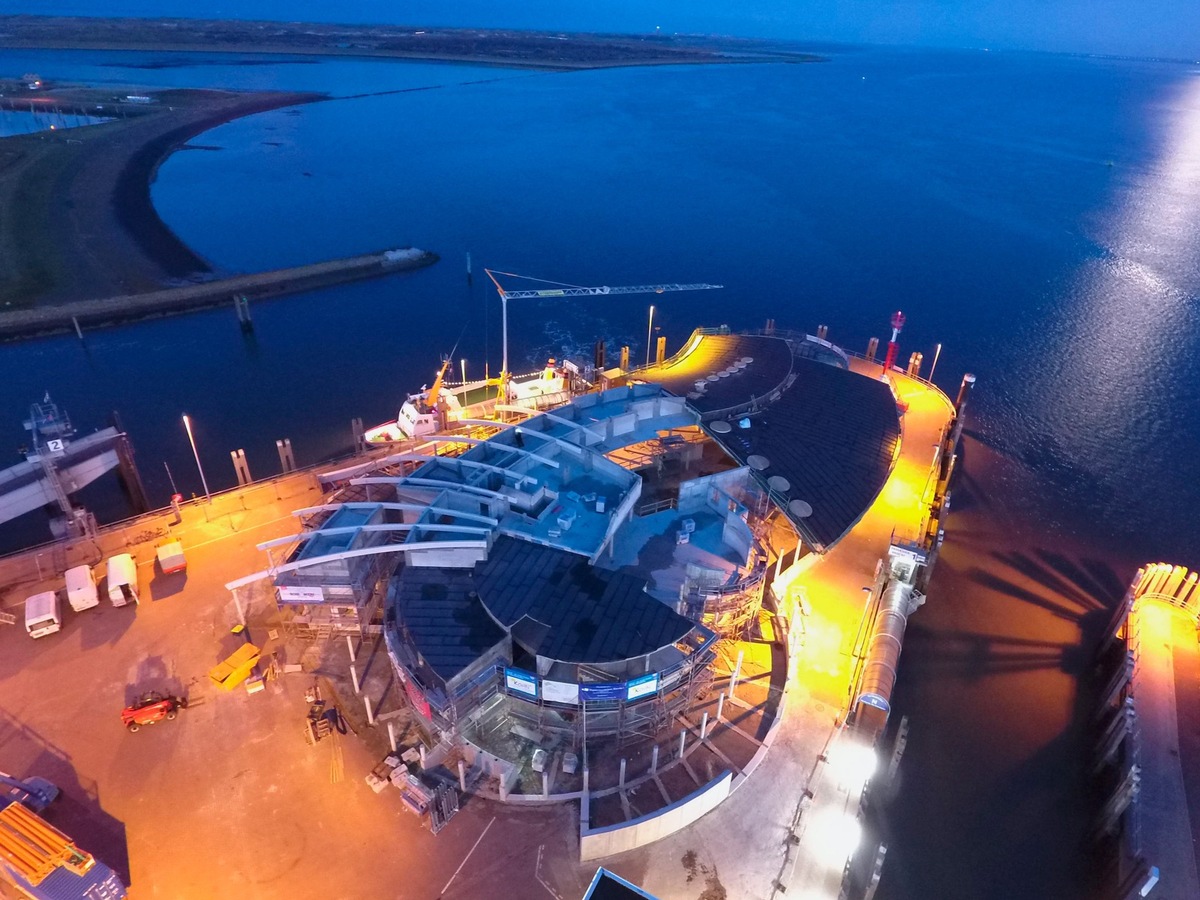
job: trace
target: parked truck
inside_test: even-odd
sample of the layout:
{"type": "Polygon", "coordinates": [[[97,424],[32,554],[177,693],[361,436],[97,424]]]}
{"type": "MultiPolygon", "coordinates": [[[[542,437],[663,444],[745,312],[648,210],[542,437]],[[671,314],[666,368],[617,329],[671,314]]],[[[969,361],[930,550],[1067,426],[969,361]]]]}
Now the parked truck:
{"type": "Polygon", "coordinates": [[[61,606],[56,591],[46,591],[30,596],[25,603],[25,622],[26,628],[31,637],[38,638],[61,631],[62,622],[61,606]]]}
{"type": "Polygon", "coordinates": [[[67,598],[72,610],[78,612],[95,607],[99,604],[99,596],[94,574],[91,565],[81,565],[68,569],[65,573],[65,581],[67,598]]]}

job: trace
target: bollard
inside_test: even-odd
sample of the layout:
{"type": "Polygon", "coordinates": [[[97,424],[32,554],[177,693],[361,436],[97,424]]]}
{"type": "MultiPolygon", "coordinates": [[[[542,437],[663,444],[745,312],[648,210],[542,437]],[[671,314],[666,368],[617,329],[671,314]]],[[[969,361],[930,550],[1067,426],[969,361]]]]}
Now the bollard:
{"type": "Polygon", "coordinates": [[[366,711],[369,726],[375,726],[375,721],[369,697],[364,696],[363,699],[366,711]]]}
{"type": "Polygon", "coordinates": [[[619,786],[623,787],[625,783],[626,771],[626,758],[621,758],[619,770],[619,786]]]}
{"type": "Polygon", "coordinates": [[[425,745],[422,743],[419,749],[420,753],[420,761],[421,769],[424,770],[427,768],[427,751],[425,745]]]}
{"type": "Polygon", "coordinates": [[[680,732],[679,738],[679,743],[678,758],[683,758],[686,740],[686,728],[680,732]]]}
{"type": "Polygon", "coordinates": [[[397,751],[397,742],[394,725],[393,721],[389,720],[387,724],[390,747],[393,754],[397,751]]]}
{"type": "Polygon", "coordinates": [[[658,764],[659,747],[656,743],[652,750],[651,766],[650,768],[651,774],[656,773],[658,764]]]}
{"type": "Polygon", "coordinates": [[[549,794],[549,778],[547,772],[543,771],[542,774],[542,794],[543,798],[548,798],[549,794]]]}
{"type": "Polygon", "coordinates": [[[355,666],[352,664],[349,669],[352,679],[354,694],[359,695],[361,692],[360,684],[357,672],[355,666]]]}
{"type": "Polygon", "coordinates": [[[731,675],[729,693],[732,698],[740,674],[740,670],[743,660],[744,652],[743,650],[739,650],[733,673],[731,675]]]}
{"type": "Polygon", "coordinates": [[[458,759],[458,768],[460,791],[466,793],[465,761],[462,759],[458,759]]]}
{"type": "Polygon", "coordinates": [[[346,635],[346,641],[351,663],[356,662],[356,652],[354,647],[352,638],[350,635],[346,635]]]}
{"type": "Polygon", "coordinates": [[[585,795],[589,792],[589,769],[585,767],[582,773],[582,790],[585,795]]]}
{"type": "Polygon", "coordinates": [[[700,740],[704,741],[707,735],[708,715],[707,711],[703,714],[700,732],[700,740]]]}
{"type": "Polygon", "coordinates": [[[726,696],[723,691],[719,696],[716,717],[718,721],[722,719],[724,701],[726,696]]]}

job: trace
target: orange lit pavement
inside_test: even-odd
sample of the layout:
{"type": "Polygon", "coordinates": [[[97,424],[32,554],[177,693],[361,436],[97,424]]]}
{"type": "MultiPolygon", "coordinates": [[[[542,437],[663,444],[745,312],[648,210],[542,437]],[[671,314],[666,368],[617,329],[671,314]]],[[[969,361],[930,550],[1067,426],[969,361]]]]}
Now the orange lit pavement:
{"type": "Polygon", "coordinates": [[[1191,819],[1179,730],[1194,730],[1196,722],[1182,715],[1176,696],[1178,690],[1194,690],[1200,647],[1197,643],[1195,616],[1171,604],[1153,599],[1138,599],[1129,618],[1129,630],[1137,634],[1137,669],[1135,677],[1138,747],[1141,778],[1136,811],[1141,849],[1150,863],[1162,870],[1162,881],[1153,888],[1153,897],[1171,900],[1200,897],[1200,888],[1194,839],[1197,825],[1191,819]]]}
{"type": "MultiPolygon", "coordinates": [[[[212,693],[203,686],[205,671],[230,651],[223,643],[237,614],[223,583],[262,564],[256,543],[296,531],[291,509],[313,505],[319,496],[311,473],[300,473],[184,507],[182,525],[169,527],[170,513],[141,518],[55,560],[50,550],[0,561],[0,602],[11,609],[36,590],[59,586],[51,571],[130,548],[140,563],[144,602],[136,609],[101,608],[67,616],[63,633],[33,642],[19,626],[0,630],[0,677],[5,699],[0,725],[8,770],[56,779],[68,798],[54,822],[102,859],[131,874],[139,897],[482,896],[503,876],[510,896],[538,896],[549,882],[562,898],[581,895],[588,867],[580,867],[571,807],[521,811],[474,799],[436,840],[401,809],[393,791],[375,797],[361,779],[374,761],[359,740],[345,741],[346,781],[331,785],[327,747],[306,748],[301,737],[303,679],[286,677],[258,695],[212,693]],[[204,700],[173,722],[127,736],[116,717],[130,689],[149,678],[204,700]],[[153,573],[154,542],[181,535],[189,563],[186,577],[177,582],[153,573]]],[[[604,864],[663,898],[690,898],[716,884],[733,897],[771,897],[778,882],[813,885],[831,881],[828,866],[810,861],[812,837],[829,829],[796,827],[800,800],[806,786],[818,792],[811,813],[845,806],[845,792],[822,789],[817,757],[826,749],[846,701],[855,645],[876,563],[886,552],[893,529],[918,527],[935,446],[952,413],[947,400],[916,381],[895,375],[900,400],[908,405],[898,460],[880,496],[856,527],[821,559],[794,567],[776,585],[804,601],[809,614],[792,625],[798,654],[782,724],[761,766],[728,800],[685,832],[641,850],[604,860],[604,864]],[[688,852],[696,853],[693,870],[680,864],[688,852]]],[[[255,597],[249,614],[253,639],[261,641],[267,604],[255,597]]],[[[747,653],[742,676],[751,677],[757,662],[747,653]]]]}
{"type": "MultiPolygon", "coordinates": [[[[765,760],[743,786],[713,812],[681,834],[605,864],[624,875],[639,878],[646,889],[665,900],[695,898],[698,888],[679,860],[690,852],[733,898],[783,897],[778,885],[786,886],[788,896],[836,899],[844,861],[835,858],[853,837],[853,829],[840,824],[858,813],[854,777],[836,765],[841,750],[830,745],[849,698],[856,640],[866,625],[863,618],[878,561],[886,556],[893,533],[915,536],[924,521],[934,477],[935,450],[953,416],[952,404],[942,393],[899,373],[891,375],[899,401],[906,405],[899,456],[884,489],[856,526],[822,557],[806,557],[774,583],[777,595],[802,599],[807,614],[793,620],[794,677],[789,681],[784,721],[765,760]],[[811,804],[801,815],[801,799],[806,788],[815,794],[811,804]],[[836,764],[826,767],[818,758],[827,751],[836,764]],[[789,834],[798,834],[800,844],[789,843],[789,834]]],[[[852,370],[878,378],[881,366],[853,359],[852,370]]]]}

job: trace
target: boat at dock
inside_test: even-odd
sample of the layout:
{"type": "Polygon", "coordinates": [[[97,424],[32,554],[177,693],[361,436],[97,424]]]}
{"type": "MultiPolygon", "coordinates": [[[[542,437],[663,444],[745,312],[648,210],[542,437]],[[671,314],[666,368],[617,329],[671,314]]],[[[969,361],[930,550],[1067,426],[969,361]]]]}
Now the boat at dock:
{"type": "Polygon", "coordinates": [[[660,284],[612,287],[607,286],[585,287],[485,268],[502,301],[502,363],[498,378],[450,385],[445,382],[454,354],[445,357],[430,389],[408,395],[395,420],[366,430],[363,437],[368,444],[386,444],[424,437],[452,428],[455,423],[479,419],[493,419],[507,407],[533,412],[544,411],[565,404],[576,394],[591,389],[603,370],[603,350],[598,346],[594,367],[582,367],[569,360],[558,362],[551,357],[543,369],[526,375],[513,375],[508,369],[508,300],[513,299],[561,298],[719,289],[721,285],[703,284],[660,284]],[[526,280],[549,286],[528,290],[506,290],[496,276],[526,280]]]}
{"type": "Polygon", "coordinates": [[[384,444],[425,437],[454,427],[457,422],[495,418],[499,406],[513,406],[534,412],[548,410],[566,403],[575,394],[592,387],[581,368],[571,361],[550,359],[544,368],[535,372],[507,379],[507,397],[502,401],[504,390],[500,377],[453,384],[444,383],[444,376],[449,366],[449,359],[444,363],[432,387],[407,396],[396,419],[366,430],[364,437],[368,444],[384,444]]]}

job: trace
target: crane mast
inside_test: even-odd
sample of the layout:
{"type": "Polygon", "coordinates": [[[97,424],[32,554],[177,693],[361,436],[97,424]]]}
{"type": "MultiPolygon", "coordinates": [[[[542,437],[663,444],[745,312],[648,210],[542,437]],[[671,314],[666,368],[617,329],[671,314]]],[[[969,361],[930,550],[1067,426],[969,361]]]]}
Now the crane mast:
{"type": "Polygon", "coordinates": [[[629,286],[578,286],[538,279],[509,272],[485,269],[486,273],[495,286],[502,300],[502,358],[501,391],[507,391],[508,376],[507,301],[513,299],[600,296],[655,293],[659,294],[668,292],[719,289],[724,286],[704,283],[686,284],[679,283],[629,286]],[[509,291],[502,287],[497,275],[542,282],[552,287],[526,290],[509,291]]]}

